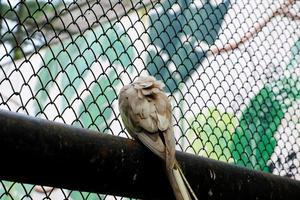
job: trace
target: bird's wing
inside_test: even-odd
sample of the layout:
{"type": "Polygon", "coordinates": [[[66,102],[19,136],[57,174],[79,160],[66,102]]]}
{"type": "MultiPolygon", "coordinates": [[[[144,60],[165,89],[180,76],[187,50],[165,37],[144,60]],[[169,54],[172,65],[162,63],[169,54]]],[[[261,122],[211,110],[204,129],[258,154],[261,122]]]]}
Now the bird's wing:
{"type": "Polygon", "coordinates": [[[161,139],[159,135],[159,130],[157,126],[156,114],[156,110],[155,106],[146,99],[144,95],[138,94],[138,90],[131,85],[131,87],[128,87],[120,93],[119,100],[119,105],[120,111],[124,124],[130,135],[134,138],[139,140],[148,148],[155,154],[165,160],[165,146],[161,139]]]}
{"type": "Polygon", "coordinates": [[[167,169],[171,169],[174,168],[175,162],[176,161],[175,156],[175,139],[173,133],[173,128],[169,127],[165,132],[164,130],[163,135],[165,143],[166,150],[165,154],[166,162],[166,167],[167,169]]]}
{"type": "Polygon", "coordinates": [[[154,103],[156,108],[157,114],[157,125],[160,131],[162,131],[162,136],[164,137],[164,141],[166,149],[166,165],[167,169],[171,169],[174,167],[175,161],[175,141],[173,129],[172,124],[172,110],[171,105],[168,98],[164,93],[160,92],[158,93],[157,94],[157,98],[154,99],[154,103]]]}
{"type": "Polygon", "coordinates": [[[140,132],[138,133],[137,134],[137,138],[149,149],[155,154],[161,158],[161,159],[165,160],[165,146],[162,141],[158,134],[149,134],[144,132],[140,132]]]}

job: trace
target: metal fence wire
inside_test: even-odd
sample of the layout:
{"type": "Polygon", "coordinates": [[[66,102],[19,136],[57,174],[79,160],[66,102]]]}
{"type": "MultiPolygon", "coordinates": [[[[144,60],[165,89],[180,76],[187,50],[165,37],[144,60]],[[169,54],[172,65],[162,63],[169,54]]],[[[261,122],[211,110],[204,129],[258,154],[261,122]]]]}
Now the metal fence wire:
{"type": "MultiPolygon", "coordinates": [[[[295,0],[264,1],[200,0],[167,0],[161,1],[145,0],[101,1],[90,0],[66,1],[48,0],[0,0],[0,109],[13,111],[119,136],[128,137],[120,120],[117,95],[122,86],[131,82],[141,75],[151,75],[163,81],[173,107],[175,137],[178,150],[296,179],[300,179],[300,100],[300,2],[295,0]]],[[[2,180],[0,186],[0,200],[33,199],[126,199],[119,197],[11,182],[2,180]]]]}

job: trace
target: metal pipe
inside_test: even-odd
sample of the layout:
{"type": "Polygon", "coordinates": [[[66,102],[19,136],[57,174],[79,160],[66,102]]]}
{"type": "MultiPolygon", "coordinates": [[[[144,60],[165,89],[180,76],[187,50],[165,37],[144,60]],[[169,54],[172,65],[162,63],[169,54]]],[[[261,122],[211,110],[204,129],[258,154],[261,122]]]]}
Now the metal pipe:
{"type": "MultiPolygon", "coordinates": [[[[147,199],[173,199],[172,191],[166,178],[162,161],[137,142],[132,140],[80,128],[6,111],[0,111],[0,179],[35,184],[66,188],[68,189],[147,199]]],[[[286,178],[235,166],[231,164],[200,157],[185,153],[177,152],[176,156],[191,185],[199,199],[269,199],[300,199],[300,182],[286,178]]]]}

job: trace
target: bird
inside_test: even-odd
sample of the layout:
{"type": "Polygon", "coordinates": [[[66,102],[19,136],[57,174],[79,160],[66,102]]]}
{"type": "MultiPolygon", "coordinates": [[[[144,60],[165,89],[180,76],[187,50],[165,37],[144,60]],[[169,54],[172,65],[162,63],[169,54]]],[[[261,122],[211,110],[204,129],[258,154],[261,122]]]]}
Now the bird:
{"type": "Polygon", "coordinates": [[[172,107],[168,97],[164,92],[164,84],[160,81],[156,80],[153,76],[139,76],[135,82],[122,87],[119,93],[118,100],[119,109],[121,118],[126,129],[132,138],[139,141],[156,155],[162,159],[165,163],[165,167],[169,181],[174,193],[176,200],[187,200],[198,199],[184,175],[175,156],[175,141],[172,120],[172,107]]]}

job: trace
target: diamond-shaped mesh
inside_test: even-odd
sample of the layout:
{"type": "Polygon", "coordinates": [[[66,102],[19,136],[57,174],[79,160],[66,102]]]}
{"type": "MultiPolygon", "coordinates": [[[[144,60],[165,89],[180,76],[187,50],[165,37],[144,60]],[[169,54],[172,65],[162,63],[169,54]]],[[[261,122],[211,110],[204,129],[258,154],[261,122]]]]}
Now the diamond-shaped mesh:
{"type": "MultiPolygon", "coordinates": [[[[80,0],[76,1],[16,0],[0,0],[0,108],[98,131],[104,133],[128,137],[120,121],[117,103],[117,95],[122,86],[135,80],[137,76],[149,74],[164,82],[173,107],[175,135],[178,150],[296,179],[300,179],[300,139],[299,135],[300,127],[300,80],[300,2],[293,0],[267,1],[197,0],[166,0],[162,1],[140,0],[108,1],[80,0]]],[[[10,182],[2,180],[0,186],[0,200],[28,199],[125,199],[118,197],[10,182]]]]}

